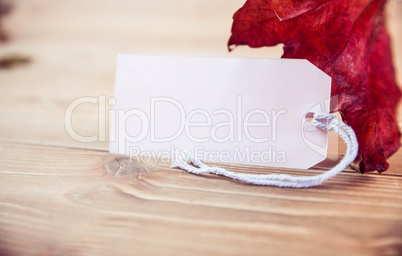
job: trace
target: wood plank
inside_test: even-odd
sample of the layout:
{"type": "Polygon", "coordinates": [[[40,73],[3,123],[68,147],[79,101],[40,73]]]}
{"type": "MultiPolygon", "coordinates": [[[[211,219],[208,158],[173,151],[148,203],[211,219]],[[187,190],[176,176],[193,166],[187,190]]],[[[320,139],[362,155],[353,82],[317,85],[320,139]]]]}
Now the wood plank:
{"type": "MultiPolygon", "coordinates": [[[[68,135],[64,126],[64,117],[66,109],[73,100],[84,96],[97,97],[104,94],[108,99],[113,96],[114,77],[117,53],[211,56],[281,57],[281,45],[275,48],[254,50],[244,47],[230,54],[226,46],[230,31],[233,12],[243,4],[243,0],[196,1],[178,0],[163,1],[157,0],[143,0],[131,1],[125,0],[109,1],[89,0],[84,2],[77,0],[56,2],[49,0],[15,0],[15,9],[7,20],[5,26],[13,34],[10,43],[1,45],[0,54],[15,52],[25,54],[32,58],[32,63],[20,68],[0,73],[2,84],[0,99],[0,115],[2,119],[0,126],[0,138],[5,140],[100,149],[108,149],[107,140],[85,143],[77,142],[68,135]]],[[[104,123],[108,129],[108,116],[98,118],[98,104],[82,104],[75,109],[73,117],[73,126],[80,135],[88,136],[98,134],[98,121],[104,123]]]]}
{"type": "MultiPolygon", "coordinates": [[[[46,254],[105,255],[112,253],[123,255],[133,254],[196,255],[212,254],[217,255],[265,255],[269,253],[284,255],[398,255],[402,247],[402,202],[401,189],[402,177],[395,175],[361,175],[351,171],[346,171],[322,185],[311,189],[284,189],[272,187],[252,186],[218,177],[192,175],[177,169],[169,169],[167,164],[160,164],[154,167],[142,162],[130,161],[129,157],[109,155],[105,152],[89,150],[0,142],[0,152],[3,156],[0,162],[0,223],[1,249],[8,255],[46,254]]],[[[306,174],[303,170],[276,170],[261,167],[247,170],[254,173],[281,172],[297,175],[306,174]]],[[[234,171],[245,171],[243,166],[227,165],[225,167],[234,171]]],[[[319,173],[323,170],[312,170],[308,173],[319,173]]]]}

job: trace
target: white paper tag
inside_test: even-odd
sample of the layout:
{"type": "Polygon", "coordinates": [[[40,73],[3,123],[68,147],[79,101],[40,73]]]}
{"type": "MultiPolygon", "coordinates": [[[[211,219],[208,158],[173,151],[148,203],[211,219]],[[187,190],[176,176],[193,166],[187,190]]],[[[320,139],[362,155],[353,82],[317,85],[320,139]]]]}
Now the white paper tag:
{"type": "Polygon", "coordinates": [[[232,163],[306,169],[325,159],[327,152],[327,133],[314,127],[304,120],[307,112],[328,113],[331,88],[331,78],[306,60],[281,59],[216,58],[130,55],[120,54],[118,59],[115,88],[115,115],[111,125],[110,152],[138,157],[143,161],[148,161],[153,165],[160,161],[168,161],[183,150],[188,150],[199,159],[208,162],[232,163]]]}

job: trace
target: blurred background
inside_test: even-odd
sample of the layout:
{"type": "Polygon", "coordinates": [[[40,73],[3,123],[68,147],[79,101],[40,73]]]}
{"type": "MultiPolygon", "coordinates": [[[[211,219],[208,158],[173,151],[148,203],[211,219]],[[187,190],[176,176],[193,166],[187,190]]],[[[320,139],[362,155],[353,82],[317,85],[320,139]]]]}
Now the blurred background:
{"type": "MultiPolygon", "coordinates": [[[[108,150],[107,140],[85,144],[76,142],[67,135],[64,126],[64,113],[69,103],[78,97],[104,95],[108,98],[113,96],[114,76],[117,53],[176,55],[250,57],[279,58],[282,53],[282,44],[276,47],[253,49],[245,46],[237,48],[229,54],[227,47],[234,12],[244,4],[244,0],[81,0],[58,1],[50,0],[18,0],[8,1],[0,0],[1,3],[9,3],[11,7],[8,14],[1,19],[1,27],[7,39],[0,44],[0,56],[9,68],[0,69],[0,115],[2,119],[0,127],[0,138],[8,140],[55,145],[63,145],[108,150]]],[[[389,28],[393,41],[394,60],[400,81],[402,62],[402,2],[393,0],[388,3],[389,28]]],[[[98,132],[98,105],[84,104],[77,107],[73,115],[73,125],[76,132],[86,137],[98,132]]]]}

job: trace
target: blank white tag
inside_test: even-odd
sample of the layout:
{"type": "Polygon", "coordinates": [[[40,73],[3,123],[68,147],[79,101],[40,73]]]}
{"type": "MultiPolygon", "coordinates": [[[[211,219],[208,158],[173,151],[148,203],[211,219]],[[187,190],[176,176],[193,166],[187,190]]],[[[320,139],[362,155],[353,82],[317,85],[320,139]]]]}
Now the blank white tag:
{"type": "Polygon", "coordinates": [[[307,112],[328,113],[331,88],[331,78],[306,60],[185,57],[126,55],[120,54],[118,59],[115,88],[115,112],[111,127],[110,152],[138,157],[143,161],[148,161],[153,165],[160,161],[168,161],[183,150],[189,150],[195,157],[206,162],[220,162],[306,169],[325,159],[327,152],[327,133],[313,126],[304,120],[307,112]]]}

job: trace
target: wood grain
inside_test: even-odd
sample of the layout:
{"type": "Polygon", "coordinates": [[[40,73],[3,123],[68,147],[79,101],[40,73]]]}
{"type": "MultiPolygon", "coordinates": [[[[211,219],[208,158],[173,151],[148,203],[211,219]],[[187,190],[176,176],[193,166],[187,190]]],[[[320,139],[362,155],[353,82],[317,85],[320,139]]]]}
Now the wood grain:
{"type": "MultiPolygon", "coordinates": [[[[1,202],[1,248],[8,255],[58,255],[107,255],[113,252],[119,255],[139,254],[196,255],[211,253],[218,255],[265,255],[270,252],[285,255],[315,254],[320,255],[399,255],[402,247],[402,197],[401,192],[402,175],[359,175],[351,171],[346,171],[323,185],[315,188],[302,190],[252,186],[212,176],[197,176],[163,165],[152,167],[123,156],[110,155],[105,152],[3,142],[0,146],[1,154],[7,156],[0,162],[1,202]]],[[[249,168],[247,172],[280,172],[266,168],[249,168]]],[[[225,167],[234,171],[244,171],[244,166],[226,165],[225,167]]],[[[291,174],[301,174],[296,170],[279,170],[291,174]]],[[[311,170],[315,175],[323,170],[311,170]]]]}
{"type": "MultiPolygon", "coordinates": [[[[12,35],[12,41],[0,46],[0,54],[16,53],[30,56],[32,63],[18,68],[0,72],[0,114],[2,118],[0,128],[0,255],[348,255],[402,255],[402,152],[398,151],[390,160],[391,168],[384,174],[361,175],[349,169],[320,186],[309,189],[287,189],[253,186],[210,175],[192,175],[177,169],[170,169],[165,162],[154,166],[127,157],[108,154],[107,140],[90,143],[79,143],[68,135],[64,125],[65,111],[70,102],[82,96],[112,97],[116,54],[121,52],[170,55],[280,57],[282,47],[254,49],[239,47],[229,55],[226,48],[233,12],[243,4],[244,0],[114,0],[59,1],[43,0],[14,0],[15,8],[5,25],[12,35]]],[[[233,171],[253,173],[286,173],[294,175],[311,175],[321,173],[335,164],[344,149],[337,136],[331,135],[329,159],[309,170],[279,169],[233,165],[220,165],[233,171]]],[[[82,104],[74,111],[73,126],[82,135],[98,134],[98,121],[108,123],[107,119],[98,117],[98,104],[82,104]]],[[[388,8],[397,72],[401,75],[402,45],[402,2],[391,1],[388,8]]]]}

